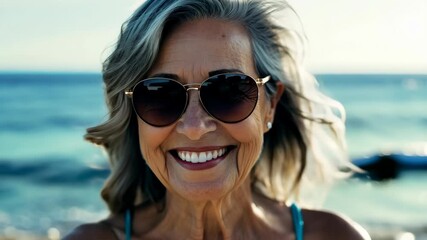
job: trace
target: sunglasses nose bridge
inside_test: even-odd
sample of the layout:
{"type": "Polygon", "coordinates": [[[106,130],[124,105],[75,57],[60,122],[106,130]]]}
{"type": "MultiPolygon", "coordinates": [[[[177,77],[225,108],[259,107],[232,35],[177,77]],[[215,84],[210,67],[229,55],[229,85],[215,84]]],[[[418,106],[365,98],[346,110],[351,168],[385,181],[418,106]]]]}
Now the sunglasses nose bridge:
{"type": "Polygon", "coordinates": [[[195,91],[200,91],[201,85],[200,83],[189,83],[191,84],[187,84],[183,85],[187,92],[192,91],[192,90],[195,91]]]}
{"type": "Polygon", "coordinates": [[[197,140],[201,138],[201,136],[216,129],[216,124],[212,119],[210,114],[206,110],[203,104],[200,99],[200,88],[196,87],[190,87],[186,89],[187,91],[187,101],[184,112],[181,116],[178,121],[177,130],[180,133],[185,135],[189,138],[193,140],[197,140]],[[192,94],[190,90],[195,90],[192,94]],[[196,92],[199,91],[199,93],[196,92]]]}
{"type": "Polygon", "coordinates": [[[190,87],[186,88],[187,93],[188,92],[192,90],[196,91],[200,91],[200,87],[190,87]]]}
{"type": "Polygon", "coordinates": [[[206,109],[204,105],[200,94],[201,84],[197,83],[193,84],[187,84],[183,86],[186,88],[187,94],[187,103],[185,111],[187,111],[187,108],[189,104],[190,100],[190,91],[197,91],[198,93],[198,97],[197,97],[202,108],[205,111],[210,115],[210,114],[206,109]]]}
{"type": "MultiPolygon", "coordinates": [[[[183,85],[187,93],[187,104],[186,108],[188,107],[188,104],[190,100],[189,101],[190,95],[190,91],[195,91],[199,92],[199,94],[198,98],[200,99],[200,90],[201,84],[185,84],[187,85],[183,85]]],[[[186,110],[188,109],[184,109],[186,110]]]]}

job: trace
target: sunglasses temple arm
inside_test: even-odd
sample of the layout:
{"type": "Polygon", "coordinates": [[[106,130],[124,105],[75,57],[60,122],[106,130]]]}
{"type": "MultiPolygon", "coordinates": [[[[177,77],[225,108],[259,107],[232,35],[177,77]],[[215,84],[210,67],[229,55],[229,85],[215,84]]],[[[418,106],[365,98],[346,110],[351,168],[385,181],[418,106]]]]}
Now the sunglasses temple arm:
{"type": "Polygon", "coordinates": [[[263,78],[258,78],[257,80],[257,84],[263,85],[267,83],[271,78],[271,76],[267,76],[263,78]]]}
{"type": "Polygon", "coordinates": [[[134,96],[133,95],[133,91],[131,90],[126,90],[125,92],[125,96],[130,97],[134,96]]]}

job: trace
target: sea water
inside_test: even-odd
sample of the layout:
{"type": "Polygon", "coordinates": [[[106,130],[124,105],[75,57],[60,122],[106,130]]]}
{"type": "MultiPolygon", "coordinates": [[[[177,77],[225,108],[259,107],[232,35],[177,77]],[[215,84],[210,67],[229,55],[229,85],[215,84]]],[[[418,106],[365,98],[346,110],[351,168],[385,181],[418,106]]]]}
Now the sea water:
{"type": "MultiPolygon", "coordinates": [[[[108,212],[99,195],[99,191],[108,173],[108,165],[105,156],[101,150],[83,140],[86,127],[94,126],[107,118],[107,112],[103,98],[103,86],[100,74],[20,74],[2,73],[0,77],[0,236],[11,234],[15,231],[25,231],[43,235],[50,229],[54,228],[64,234],[77,225],[86,222],[93,222],[107,216],[108,212]]],[[[343,103],[347,111],[347,138],[350,157],[357,158],[387,152],[417,154],[426,154],[427,134],[427,75],[317,75],[320,88],[328,95],[343,103]]],[[[346,214],[365,225],[376,224],[427,226],[427,171],[409,171],[404,173],[397,179],[382,183],[353,179],[338,184],[331,192],[325,203],[326,208],[346,214]]]]}

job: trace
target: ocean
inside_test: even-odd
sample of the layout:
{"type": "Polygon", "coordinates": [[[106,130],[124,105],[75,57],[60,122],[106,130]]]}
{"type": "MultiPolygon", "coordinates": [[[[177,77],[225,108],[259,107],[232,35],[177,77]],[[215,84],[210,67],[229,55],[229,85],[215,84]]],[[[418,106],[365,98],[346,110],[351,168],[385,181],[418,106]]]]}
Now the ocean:
{"type": "MultiPolygon", "coordinates": [[[[98,148],[84,141],[83,136],[86,128],[98,124],[107,118],[107,111],[104,105],[102,83],[100,74],[37,73],[1,73],[0,78],[0,236],[14,236],[23,232],[43,236],[62,236],[80,223],[96,221],[107,216],[108,212],[99,195],[99,191],[108,173],[108,166],[104,153],[98,148]]],[[[387,153],[391,153],[409,157],[427,154],[427,75],[358,75],[322,74],[316,76],[323,91],[343,104],[347,112],[347,137],[349,154],[352,159],[361,159],[387,153]]],[[[332,189],[325,203],[325,208],[346,214],[369,229],[376,227],[391,228],[398,226],[408,229],[427,227],[427,170],[412,170],[403,171],[398,178],[384,182],[379,182],[353,178],[338,184],[332,189]]]]}

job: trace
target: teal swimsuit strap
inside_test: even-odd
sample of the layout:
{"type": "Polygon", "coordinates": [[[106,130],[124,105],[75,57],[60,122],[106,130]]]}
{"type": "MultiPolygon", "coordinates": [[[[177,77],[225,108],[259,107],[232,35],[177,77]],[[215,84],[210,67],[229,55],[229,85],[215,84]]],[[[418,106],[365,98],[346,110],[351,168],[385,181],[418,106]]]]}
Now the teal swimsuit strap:
{"type": "Polygon", "coordinates": [[[303,240],[303,231],[304,223],[301,210],[296,204],[292,203],[292,205],[290,206],[292,214],[293,223],[295,231],[296,239],[297,240],[303,240]]]}
{"type": "Polygon", "coordinates": [[[131,210],[129,209],[127,209],[125,213],[125,239],[127,240],[131,240],[132,224],[131,214],[131,210]]]}
{"type": "MultiPolygon", "coordinates": [[[[303,228],[304,224],[302,216],[301,210],[297,205],[293,203],[290,207],[291,209],[294,228],[295,230],[296,240],[303,240],[303,228]]],[[[131,240],[132,224],[131,213],[130,209],[127,209],[125,213],[125,232],[126,240],[131,240]]]]}

